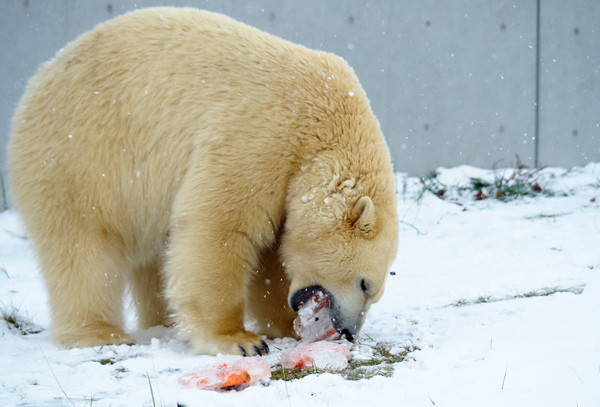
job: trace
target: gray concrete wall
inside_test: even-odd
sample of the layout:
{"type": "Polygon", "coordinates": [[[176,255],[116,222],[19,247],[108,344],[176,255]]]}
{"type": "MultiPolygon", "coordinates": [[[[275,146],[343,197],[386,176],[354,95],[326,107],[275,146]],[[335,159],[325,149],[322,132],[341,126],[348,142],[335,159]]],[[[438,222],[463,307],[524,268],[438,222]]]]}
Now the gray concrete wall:
{"type": "Polygon", "coordinates": [[[542,1],[541,12],[540,87],[540,131],[539,160],[542,165],[551,165],[567,167],[587,162],[600,160],[600,0],[557,0],[555,1],[542,1]]]}
{"type": "Polygon", "coordinates": [[[538,26],[538,0],[520,0],[512,2],[477,0],[402,0],[398,1],[314,0],[291,1],[271,0],[187,0],[0,0],[0,161],[4,163],[11,116],[28,80],[42,62],[50,59],[62,46],[98,23],[133,9],[157,5],[193,6],[220,12],[292,41],[340,54],[354,67],[368,94],[390,146],[396,170],[422,176],[437,167],[469,164],[488,168],[515,165],[517,154],[526,165],[558,165],[568,167],[600,160],[600,2],[596,0],[541,0],[538,26]],[[539,30],[539,61],[536,51],[539,30]],[[536,94],[541,102],[536,110],[536,94]]]}

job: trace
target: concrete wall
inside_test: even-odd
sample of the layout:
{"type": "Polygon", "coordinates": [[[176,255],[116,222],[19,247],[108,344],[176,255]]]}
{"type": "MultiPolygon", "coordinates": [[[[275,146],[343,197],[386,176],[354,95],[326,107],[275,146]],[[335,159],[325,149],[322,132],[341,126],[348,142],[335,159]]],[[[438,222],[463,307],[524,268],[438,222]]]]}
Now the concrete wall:
{"type": "Polygon", "coordinates": [[[568,167],[600,160],[600,2],[596,0],[541,0],[538,19],[538,0],[520,0],[512,2],[477,0],[401,0],[397,1],[315,0],[290,1],[274,0],[179,0],[0,0],[0,159],[3,163],[11,116],[28,80],[42,62],[48,60],[66,43],[98,23],[133,9],[156,5],[192,6],[220,12],[269,32],[310,47],[334,52],[344,57],[354,67],[368,94],[389,143],[396,170],[421,176],[439,166],[469,164],[488,168],[515,165],[517,154],[526,165],[558,165],[568,167]],[[536,110],[536,96],[541,102],[536,110]]]}
{"type": "Polygon", "coordinates": [[[551,1],[542,1],[540,13],[541,17],[540,84],[540,136],[539,155],[541,164],[567,167],[587,162],[600,160],[600,0],[569,0],[551,1]]]}

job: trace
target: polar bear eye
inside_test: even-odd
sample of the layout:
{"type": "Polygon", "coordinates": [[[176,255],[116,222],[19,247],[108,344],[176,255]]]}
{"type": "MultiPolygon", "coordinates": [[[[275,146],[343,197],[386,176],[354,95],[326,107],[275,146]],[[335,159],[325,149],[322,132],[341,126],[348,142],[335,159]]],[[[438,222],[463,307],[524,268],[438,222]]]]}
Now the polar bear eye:
{"type": "Polygon", "coordinates": [[[362,291],[366,294],[370,291],[370,284],[367,280],[363,279],[361,279],[360,283],[360,287],[362,291]]]}

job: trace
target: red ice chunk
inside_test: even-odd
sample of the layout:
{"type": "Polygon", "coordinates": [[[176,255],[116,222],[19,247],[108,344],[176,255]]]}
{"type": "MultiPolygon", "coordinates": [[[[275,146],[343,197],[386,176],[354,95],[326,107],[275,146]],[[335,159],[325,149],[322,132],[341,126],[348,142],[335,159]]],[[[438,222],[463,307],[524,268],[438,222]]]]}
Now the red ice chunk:
{"type": "Polygon", "coordinates": [[[333,326],[330,315],[330,301],[328,296],[322,291],[317,291],[298,309],[298,315],[294,321],[294,328],[296,332],[300,337],[302,342],[313,342],[323,340],[331,340],[338,339],[340,335],[333,326]]]}
{"type": "Polygon", "coordinates": [[[326,341],[320,341],[302,345],[295,348],[284,351],[280,356],[282,366],[287,369],[296,369],[313,368],[339,370],[346,368],[351,357],[350,353],[347,347],[339,343],[326,341]]]}

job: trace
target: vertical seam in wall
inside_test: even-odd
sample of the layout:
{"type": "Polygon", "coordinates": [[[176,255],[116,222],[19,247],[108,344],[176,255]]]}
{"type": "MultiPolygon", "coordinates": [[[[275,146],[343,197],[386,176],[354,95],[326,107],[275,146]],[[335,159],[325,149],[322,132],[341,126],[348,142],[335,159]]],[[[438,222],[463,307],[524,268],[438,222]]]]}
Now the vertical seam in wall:
{"type": "Polygon", "coordinates": [[[540,100],[540,73],[541,69],[540,52],[541,43],[540,32],[540,12],[541,0],[537,0],[536,9],[536,62],[535,85],[535,106],[534,129],[534,167],[539,169],[539,150],[540,136],[539,132],[540,100]]]}

